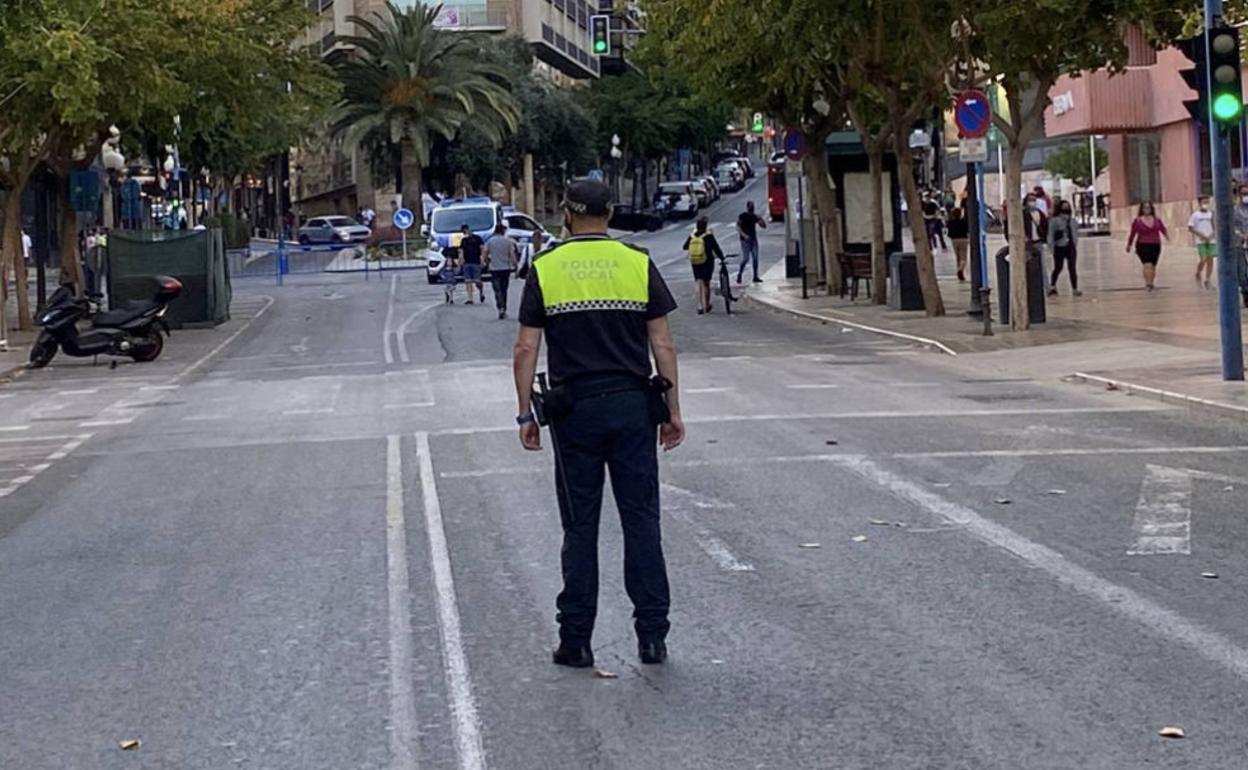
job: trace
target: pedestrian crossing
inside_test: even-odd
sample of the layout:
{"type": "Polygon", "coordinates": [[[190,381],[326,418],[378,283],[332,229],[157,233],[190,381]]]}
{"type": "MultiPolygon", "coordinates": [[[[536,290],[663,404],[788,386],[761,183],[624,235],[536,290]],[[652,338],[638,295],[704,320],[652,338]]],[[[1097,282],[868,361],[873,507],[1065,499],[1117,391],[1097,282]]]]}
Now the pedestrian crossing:
{"type": "Polygon", "coordinates": [[[0,438],[0,498],[7,497],[32,481],[56,462],[65,458],[89,439],[91,434],[10,438],[0,438]]]}

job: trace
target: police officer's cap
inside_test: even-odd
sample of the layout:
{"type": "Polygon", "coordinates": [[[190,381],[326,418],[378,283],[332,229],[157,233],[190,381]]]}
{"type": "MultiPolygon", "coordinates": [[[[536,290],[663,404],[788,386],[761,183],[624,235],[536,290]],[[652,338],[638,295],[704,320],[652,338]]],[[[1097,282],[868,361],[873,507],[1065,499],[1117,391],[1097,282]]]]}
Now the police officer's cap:
{"type": "Polygon", "coordinates": [[[611,190],[604,182],[591,178],[578,178],[571,181],[567,186],[562,206],[576,215],[595,216],[601,217],[610,215],[612,197],[611,190]]]}

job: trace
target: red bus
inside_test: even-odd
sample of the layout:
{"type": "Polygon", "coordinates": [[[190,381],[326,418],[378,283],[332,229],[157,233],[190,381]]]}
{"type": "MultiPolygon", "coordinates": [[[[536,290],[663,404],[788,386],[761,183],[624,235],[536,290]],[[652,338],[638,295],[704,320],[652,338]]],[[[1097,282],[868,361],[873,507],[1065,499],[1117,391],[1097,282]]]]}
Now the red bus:
{"type": "Polygon", "coordinates": [[[783,221],[787,205],[787,193],[785,177],[785,165],[784,160],[768,163],[768,202],[770,218],[774,222],[783,221]]]}

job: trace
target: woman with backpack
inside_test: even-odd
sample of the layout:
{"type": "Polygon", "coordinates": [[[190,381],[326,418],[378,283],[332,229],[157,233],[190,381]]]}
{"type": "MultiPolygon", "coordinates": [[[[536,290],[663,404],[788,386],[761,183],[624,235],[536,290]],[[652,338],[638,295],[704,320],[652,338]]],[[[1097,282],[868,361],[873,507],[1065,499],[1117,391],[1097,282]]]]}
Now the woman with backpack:
{"type": "Polygon", "coordinates": [[[712,311],[710,285],[713,278],[716,258],[723,259],[723,253],[713,233],[709,230],[707,217],[700,217],[696,223],[694,231],[685,242],[682,248],[688,253],[695,281],[695,297],[697,304],[697,313],[700,315],[712,311]]]}
{"type": "Polygon", "coordinates": [[[1048,244],[1054,260],[1054,267],[1051,277],[1048,296],[1058,295],[1057,283],[1065,265],[1073,295],[1077,297],[1083,294],[1078,288],[1078,278],[1076,265],[1077,253],[1077,225],[1073,216],[1073,209],[1070,202],[1064,200],[1057,203],[1057,212],[1049,222],[1048,235],[1048,244]]]}

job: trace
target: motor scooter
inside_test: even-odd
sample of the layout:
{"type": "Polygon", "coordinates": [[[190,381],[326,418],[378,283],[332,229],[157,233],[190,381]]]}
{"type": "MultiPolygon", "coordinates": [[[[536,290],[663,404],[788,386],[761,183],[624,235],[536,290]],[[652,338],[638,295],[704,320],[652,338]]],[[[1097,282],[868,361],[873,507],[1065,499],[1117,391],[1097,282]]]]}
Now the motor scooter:
{"type": "Polygon", "coordinates": [[[182,284],[175,278],[168,276],[155,276],[156,289],[152,300],[132,300],[117,308],[93,314],[94,299],[76,296],[70,286],[62,286],[49,298],[46,308],[37,320],[42,329],[31,349],[28,368],[37,369],[48,365],[59,350],[72,357],[92,357],[100,355],[128,356],[137,362],[155,361],[163,351],[164,337],[169,335],[169,326],[164,317],[170,303],[180,295],[182,284]],[[80,332],[79,322],[89,318],[92,326],[80,332]]]}

